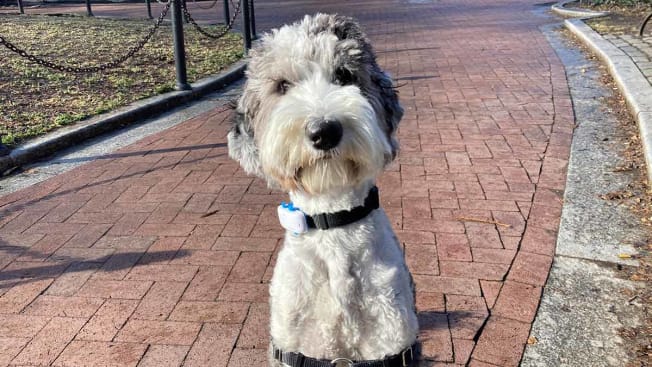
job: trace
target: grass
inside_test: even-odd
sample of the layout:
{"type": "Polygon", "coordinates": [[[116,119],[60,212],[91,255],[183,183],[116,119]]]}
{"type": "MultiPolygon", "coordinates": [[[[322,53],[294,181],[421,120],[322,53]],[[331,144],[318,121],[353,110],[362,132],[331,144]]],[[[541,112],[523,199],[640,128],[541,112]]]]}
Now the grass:
{"type": "MultiPolygon", "coordinates": [[[[0,131],[2,143],[13,146],[25,140],[98,114],[113,110],[136,100],[173,90],[175,83],[175,74],[170,23],[164,22],[147,45],[132,58],[117,68],[96,73],[66,73],[46,68],[30,62],[0,46],[0,131]]],[[[91,18],[80,16],[32,16],[0,15],[0,35],[24,50],[43,57],[50,61],[77,66],[94,66],[108,61],[127,52],[153,25],[153,21],[139,20],[119,20],[91,18]]],[[[192,82],[218,72],[243,56],[242,43],[239,35],[231,33],[218,40],[206,38],[187,25],[185,31],[188,80],[192,82]]],[[[206,26],[207,30],[215,34],[221,29],[217,26],[206,26]]]]}

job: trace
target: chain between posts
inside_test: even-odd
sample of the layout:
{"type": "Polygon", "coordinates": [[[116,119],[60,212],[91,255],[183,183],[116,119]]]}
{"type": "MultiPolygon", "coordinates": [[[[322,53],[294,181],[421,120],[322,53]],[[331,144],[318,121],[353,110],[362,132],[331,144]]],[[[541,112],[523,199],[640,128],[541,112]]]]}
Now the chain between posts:
{"type": "Polygon", "coordinates": [[[193,3],[200,9],[207,10],[212,8],[216,5],[218,0],[214,0],[212,4],[210,6],[206,7],[204,7],[200,6],[198,1],[197,0],[193,0],[193,3]]]}
{"type": "Polygon", "coordinates": [[[652,13],[650,13],[644,20],[640,25],[639,34],[640,37],[643,37],[645,28],[647,24],[652,18],[652,13]]]}
{"type": "Polygon", "coordinates": [[[172,0],[166,3],[165,7],[157,19],[154,25],[144,37],[124,55],[105,64],[97,66],[87,67],[78,67],[67,65],[58,64],[41,58],[26,51],[16,46],[0,35],[0,44],[22,57],[42,66],[64,72],[84,73],[97,72],[115,68],[130,58],[144,47],[149,41],[163,21],[169,10],[172,0]]]}
{"type": "Polygon", "coordinates": [[[232,29],[237,18],[240,12],[243,1],[247,0],[240,0],[237,5],[235,9],[234,13],[226,27],[223,31],[217,34],[213,34],[203,29],[192,17],[189,11],[185,2],[182,2],[182,8],[184,15],[189,22],[198,32],[207,37],[215,39],[219,39],[228,33],[232,29]]]}

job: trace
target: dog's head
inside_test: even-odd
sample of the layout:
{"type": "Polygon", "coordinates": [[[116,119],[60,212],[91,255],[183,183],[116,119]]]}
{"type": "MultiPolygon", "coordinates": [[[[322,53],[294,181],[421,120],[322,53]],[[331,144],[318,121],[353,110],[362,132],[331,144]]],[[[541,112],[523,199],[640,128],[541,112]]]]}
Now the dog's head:
{"type": "Polygon", "coordinates": [[[239,100],[232,129],[228,135],[230,156],[239,161],[246,171],[265,178],[272,186],[279,186],[287,191],[301,190],[313,194],[356,185],[379,174],[385,165],[393,160],[398,149],[395,131],[403,113],[390,77],[379,68],[370,44],[360,27],[352,18],[336,15],[318,14],[266,34],[251,52],[243,94],[239,100]]]}

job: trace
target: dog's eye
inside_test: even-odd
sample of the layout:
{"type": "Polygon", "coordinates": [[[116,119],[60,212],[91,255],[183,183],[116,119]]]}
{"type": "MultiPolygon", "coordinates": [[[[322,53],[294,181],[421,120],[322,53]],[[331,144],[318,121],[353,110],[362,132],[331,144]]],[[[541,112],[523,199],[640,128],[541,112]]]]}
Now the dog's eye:
{"type": "Polygon", "coordinates": [[[338,68],[335,72],[335,82],[340,85],[347,85],[355,83],[356,79],[355,75],[345,68],[338,68]]]}
{"type": "Polygon", "coordinates": [[[288,90],[291,86],[291,83],[286,80],[282,80],[278,82],[277,83],[277,92],[282,95],[286,94],[288,90]]]}

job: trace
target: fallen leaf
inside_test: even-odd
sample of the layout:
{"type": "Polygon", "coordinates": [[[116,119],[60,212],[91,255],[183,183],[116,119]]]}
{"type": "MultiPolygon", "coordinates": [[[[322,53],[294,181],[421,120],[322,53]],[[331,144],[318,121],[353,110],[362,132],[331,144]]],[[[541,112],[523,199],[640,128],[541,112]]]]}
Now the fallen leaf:
{"type": "Polygon", "coordinates": [[[626,253],[622,253],[618,254],[618,256],[620,259],[631,259],[632,257],[632,255],[626,253]]]}
{"type": "Polygon", "coordinates": [[[527,344],[530,345],[536,344],[538,341],[538,339],[536,337],[532,336],[530,336],[527,341],[527,344]]]}

